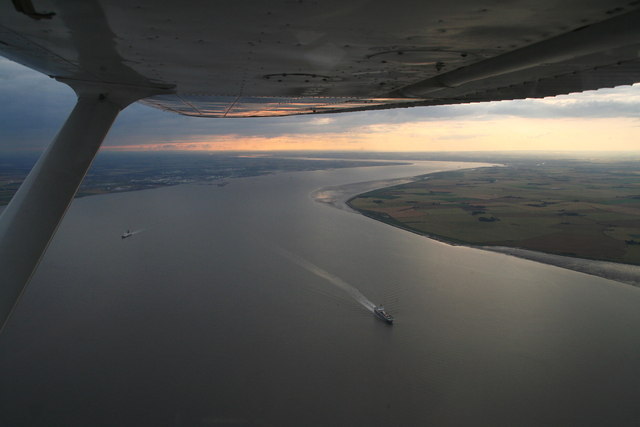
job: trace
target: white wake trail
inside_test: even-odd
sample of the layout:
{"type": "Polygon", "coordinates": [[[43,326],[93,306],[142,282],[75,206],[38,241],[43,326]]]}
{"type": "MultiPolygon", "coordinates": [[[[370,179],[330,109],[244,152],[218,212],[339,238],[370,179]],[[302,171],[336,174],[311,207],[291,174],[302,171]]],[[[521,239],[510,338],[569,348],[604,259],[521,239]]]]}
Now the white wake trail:
{"type": "Polygon", "coordinates": [[[275,249],[282,255],[308,271],[328,281],[343,290],[355,300],[372,313],[375,306],[374,304],[356,288],[340,278],[326,271],[314,264],[299,256],[280,248],[275,249]]]}

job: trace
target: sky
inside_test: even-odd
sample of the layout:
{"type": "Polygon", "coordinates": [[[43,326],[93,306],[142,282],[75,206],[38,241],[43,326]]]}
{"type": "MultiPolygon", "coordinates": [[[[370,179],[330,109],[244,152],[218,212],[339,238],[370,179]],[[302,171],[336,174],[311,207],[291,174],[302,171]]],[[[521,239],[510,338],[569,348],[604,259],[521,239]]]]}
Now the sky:
{"type": "MultiPolygon", "coordinates": [[[[231,150],[262,151],[279,150],[422,151],[493,151],[516,150],[571,151],[640,151],[640,84],[536,100],[522,100],[351,113],[264,118],[237,118],[219,119],[188,117],[162,111],[137,103],[128,107],[120,114],[101,148],[114,151],[175,150],[231,150]]],[[[23,151],[41,151],[53,139],[74,106],[76,96],[69,87],[46,76],[0,57],[0,152],[23,151]]]]}

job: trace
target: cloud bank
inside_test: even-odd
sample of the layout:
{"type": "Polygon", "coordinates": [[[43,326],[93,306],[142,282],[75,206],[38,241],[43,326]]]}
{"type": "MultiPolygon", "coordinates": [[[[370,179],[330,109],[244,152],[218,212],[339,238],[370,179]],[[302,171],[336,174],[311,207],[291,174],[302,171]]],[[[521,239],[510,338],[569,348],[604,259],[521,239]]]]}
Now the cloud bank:
{"type": "MultiPolygon", "coordinates": [[[[244,141],[244,146],[260,146],[246,141],[290,141],[285,146],[295,146],[292,140],[303,138],[317,141],[340,138],[348,149],[349,141],[357,141],[364,134],[398,132],[402,129],[412,129],[415,135],[417,127],[450,126],[449,131],[440,136],[441,140],[476,139],[483,135],[455,131],[464,122],[472,128],[482,122],[504,123],[514,119],[557,120],[568,119],[625,119],[630,122],[637,120],[640,109],[640,85],[629,86],[535,100],[523,100],[403,109],[314,116],[299,116],[272,118],[230,119],[209,119],[181,116],[138,104],[131,105],[121,113],[104,143],[105,147],[138,147],[142,150],[146,144],[163,145],[174,149],[203,146],[204,141],[213,144],[218,140],[220,148],[233,149],[233,141],[244,141]]],[[[0,150],[7,151],[18,149],[43,149],[55,135],[74,106],[75,96],[70,88],[48,77],[0,57],[0,96],[3,101],[0,105],[0,150]]]]}

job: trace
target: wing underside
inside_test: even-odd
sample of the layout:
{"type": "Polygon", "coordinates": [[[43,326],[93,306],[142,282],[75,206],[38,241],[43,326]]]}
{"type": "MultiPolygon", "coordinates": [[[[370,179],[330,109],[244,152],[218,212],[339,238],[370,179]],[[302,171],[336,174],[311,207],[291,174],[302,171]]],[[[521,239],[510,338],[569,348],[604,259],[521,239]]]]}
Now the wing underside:
{"type": "Polygon", "coordinates": [[[225,3],[192,1],[181,4],[143,0],[127,4],[113,0],[4,2],[0,8],[0,54],[64,81],[85,81],[161,89],[163,93],[141,101],[149,105],[180,114],[205,117],[256,117],[326,113],[543,97],[634,83],[640,80],[640,13],[637,2],[588,0],[554,1],[463,1],[457,2],[378,1],[328,2],[294,1],[225,3]]]}

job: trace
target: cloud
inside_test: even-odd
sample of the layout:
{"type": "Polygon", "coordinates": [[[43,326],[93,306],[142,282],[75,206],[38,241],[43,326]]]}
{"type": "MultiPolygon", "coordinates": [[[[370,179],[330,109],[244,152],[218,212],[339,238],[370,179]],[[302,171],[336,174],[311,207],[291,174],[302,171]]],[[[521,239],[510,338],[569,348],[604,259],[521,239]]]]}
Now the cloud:
{"type": "MultiPolygon", "coordinates": [[[[316,116],[300,116],[265,118],[206,119],[176,115],[139,104],[131,105],[120,114],[104,143],[105,147],[140,146],[144,144],[171,144],[175,147],[185,146],[196,139],[204,142],[215,140],[226,147],[231,147],[234,140],[245,140],[245,146],[253,145],[249,141],[274,141],[279,138],[289,146],[294,146],[294,140],[305,138],[318,142],[323,138],[328,139],[338,137],[346,145],[364,135],[378,133],[385,136],[402,129],[403,135],[422,135],[424,126],[430,133],[436,128],[453,127],[441,134],[440,139],[473,139],[472,135],[455,131],[462,123],[487,122],[497,123],[515,118],[532,119],[571,119],[575,118],[598,119],[625,118],[637,120],[640,109],[640,85],[629,86],[536,100],[524,100],[414,108],[316,116]],[[399,125],[411,125],[412,133],[407,133],[409,128],[399,125]]],[[[0,97],[3,101],[0,107],[0,150],[22,149],[41,149],[49,143],[63,124],[75,104],[75,95],[70,88],[46,76],[0,57],[0,97]]]]}
{"type": "Polygon", "coordinates": [[[326,117],[315,117],[309,121],[309,124],[318,126],[327,125],[332,123],[336,120],[334,118],[326,117]]]}
{"type": "Polygon", "coordinates": [[[586,93],[579,95],[568,95],[538,100],[528,100],[506,101],[490,103],[486,106],[485,116],[510,116],[528,118],[547,118],[551,119],[570,118],[618,118],[622,117],[637,118],[640,110],[640,85],[631,86],[618,88],[615,93],[586,93]]]}
{"type": "Polygon", "coordinates": [[[44,75],[0,57],[0,98],[3,102],[0,106],[0,149],[23,148],[30,149],[43,147],[53,138],[72,109],[75,102],[75,94],[68,86],[59,83],[44,75]]]}

